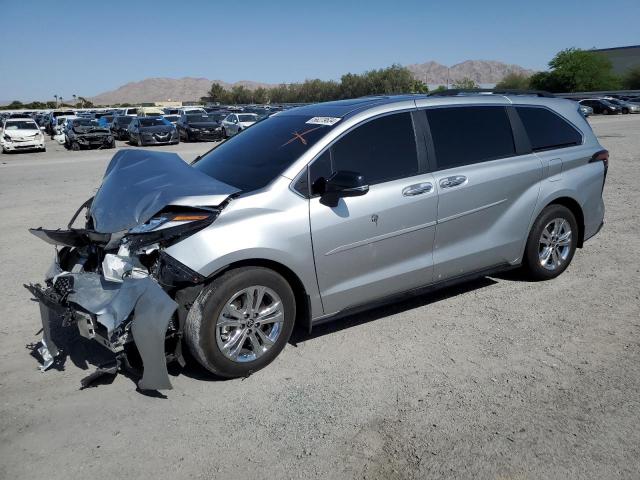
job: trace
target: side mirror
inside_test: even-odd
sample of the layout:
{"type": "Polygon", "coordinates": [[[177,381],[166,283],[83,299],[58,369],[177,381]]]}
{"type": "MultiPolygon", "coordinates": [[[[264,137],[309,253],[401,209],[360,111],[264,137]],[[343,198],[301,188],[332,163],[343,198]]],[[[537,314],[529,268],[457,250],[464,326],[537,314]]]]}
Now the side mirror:
{"type": "Polygon", "coordinates": [[[365,195],[369,191],[369,187],[366,183],[364,176],[356,172],[348,171],[337,171],[330,176],[326,181],[324,185],[324,191],[321,196],[320,203],[330,207],[336,207],[340,198],[345,197],[352,197],[365,195]]]}

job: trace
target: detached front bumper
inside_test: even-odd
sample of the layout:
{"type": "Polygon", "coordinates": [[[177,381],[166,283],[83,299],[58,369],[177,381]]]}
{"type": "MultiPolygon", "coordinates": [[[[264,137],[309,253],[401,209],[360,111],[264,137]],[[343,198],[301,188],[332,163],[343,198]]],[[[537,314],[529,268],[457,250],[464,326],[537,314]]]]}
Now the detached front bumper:
{"type": "MultiPolygon", "coordinates": [[[[125,344],[133,341],[142,359],[144,370],[137,386],[142,390],[172,389],[168,376],[165,349],[168,328],[178,305],[151,276],[133,274],[117,282],[99,273],[83,271],[85,259],[75,254],[75,249],[67,247],[61,249],[45,277],[45,285],[36,284],[24,285],[39,302],[43,329],[42,347],[38,350],[44,361],[42,370],[49,368],[60,353],[58,346],[54,343],[51,332],[54,321],[68,327],[76,325],[81,336],[96,341],[114,353],[117,358],[124,355],[125,344]]],[[[114,255],[106,255],[102,268],[111,273],[119,274],[118,269],[126,269],[128,259],[114,255]]]]}

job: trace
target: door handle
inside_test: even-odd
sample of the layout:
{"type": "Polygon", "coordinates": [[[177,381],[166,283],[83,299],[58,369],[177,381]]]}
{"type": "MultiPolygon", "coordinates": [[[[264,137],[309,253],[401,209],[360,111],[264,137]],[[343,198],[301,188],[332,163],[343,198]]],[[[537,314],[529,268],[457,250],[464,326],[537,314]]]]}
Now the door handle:
{"type": "Polygon", "coordinates": [[[456,176],[452,176],[441,179],[439,184],[441,188],[450,188],[462,185],[467,182],[467,176],[457,175],[456,176]]]}
{"type": "Polygon", "coordinates": [[[403,196],[414,196],[419,195],[424,193],[428,193],[432,191],[433,187],[432,183],[427,182],[423,182],[405,187],[402,191],[403,196]]]}

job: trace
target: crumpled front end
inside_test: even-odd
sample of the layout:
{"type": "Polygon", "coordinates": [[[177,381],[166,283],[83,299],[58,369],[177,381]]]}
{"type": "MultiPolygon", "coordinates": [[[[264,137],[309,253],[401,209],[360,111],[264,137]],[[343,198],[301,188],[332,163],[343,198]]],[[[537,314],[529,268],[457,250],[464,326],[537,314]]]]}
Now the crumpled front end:
{"type": "Polygon", "coordinates": [[[193,177],[194,170],[177,157],[131,154],[115,156],[107,170],[103,184],[95,197],[82,205],[65,230],[30,229],[31,234],[56,247],[56,256],[42,284],[24,285],[40,303],[43,336],[39,352],[43,360],[42,371],[51,367],[61,352],[52,335],[52,326],[76,327],[81,336],[95,341],[113,353],[116,367],[96,371],[115,373],[119,367],[129,366],[128,352],[134,346],[142,361],[143,371],[137,386],[142,390],[171,389],[166,362],[174,359],[182,364],[181,345],[183,323],[189,307],[203,287],[205,278],[168,255],[165,249],[209,225],[216,219],[223,204],[206,205],[201,202],[225,199],[233,192],[230,188],[211,179],[193,177]],[[186,197],[190,185],[179,181],[181,175],[196,183],[199,196],[186,197]],[[86,228],[72,228],[72,224],[83,209],[86,209],[86,228]],[[167,174],[178,184],[173,187],[167,183],[167,174]]]}
{"type": "MultiPolygon", "coordinates": [[[[44,362],[41,369],[49,369],[60,352],[50,332],[56,318],[62,318],[62,327],[76,326],[80,335],[96,342],[113,352],[117,363],[129,364],[125,348],[132,341],[142,360],[143,374],[137,385],[143,390],[171,389],[167,368],[167,357],[181,360],[179,345],[181,334],[180,322],[176,313],[179,304],[173,298],[177,290],[202,283],[203,278],[183,266],[178,266],[155,245],[132,254],[124,244],[114,253],[110,253],[100,244],[90,243],[81,247],[64,247],[57,251],[55,260],[46,275],[44,285],[32,284],[26,286],[39,302],[43,327],[42,345],[39,350],[44,362]],[[173,345],[173,351],[167,351],[167,345],[173,345]]],[[[46,231],[36,230],[39,235],[46,231]]]]}

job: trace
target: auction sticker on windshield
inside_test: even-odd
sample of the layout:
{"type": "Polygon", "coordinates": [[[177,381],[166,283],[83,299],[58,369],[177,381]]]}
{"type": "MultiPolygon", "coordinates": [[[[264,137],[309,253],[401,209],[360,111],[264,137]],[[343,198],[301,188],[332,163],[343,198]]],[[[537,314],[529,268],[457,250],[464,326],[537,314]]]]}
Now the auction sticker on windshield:
{"type": "Polygon", "coordinates": [[[314,117],[305,122],[305,123],[309,124],[324,125],[331,126],[335,124],[342,119],[338,117],[314,117]]]}

